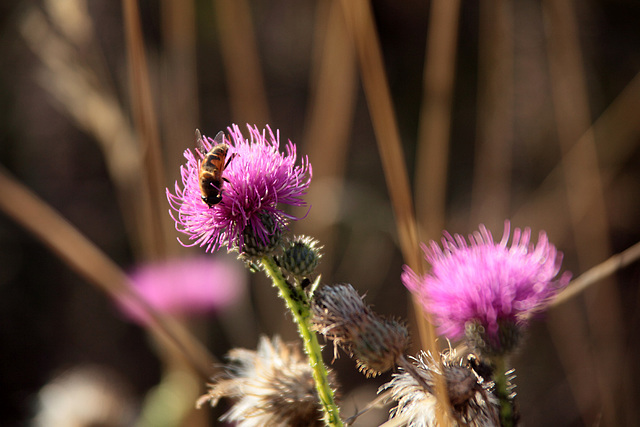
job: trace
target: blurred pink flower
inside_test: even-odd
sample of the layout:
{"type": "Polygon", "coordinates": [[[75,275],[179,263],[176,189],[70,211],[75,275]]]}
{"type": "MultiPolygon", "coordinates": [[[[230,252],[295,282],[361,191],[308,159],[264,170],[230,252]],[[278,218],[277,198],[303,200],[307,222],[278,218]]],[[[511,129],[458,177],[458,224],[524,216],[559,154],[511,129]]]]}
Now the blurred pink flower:
{"type": "MultiPolygon", "coordinates": [[[[203,314],[230,306],[239,300],[245,292],[246,282],[244,271],[238,264],[209,256],[183,259],[176,259],[158,263],[139,266],[130,273],[129,277],[135,289],[148,304],[159,312],[172,315],[185,316],[203,314]]],[[[125,299],[119,301],[119,306],[130,319],[140,323],[146,323],[147,317],[143,310],[133,301],[125,299]]]]}

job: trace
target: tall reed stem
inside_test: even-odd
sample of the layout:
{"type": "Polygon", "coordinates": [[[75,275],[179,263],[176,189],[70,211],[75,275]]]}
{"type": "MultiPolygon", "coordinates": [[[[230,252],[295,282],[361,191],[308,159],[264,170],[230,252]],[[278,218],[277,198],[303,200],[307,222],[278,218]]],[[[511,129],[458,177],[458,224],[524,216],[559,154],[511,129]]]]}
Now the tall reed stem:
{"type": "Polygon", "coordinates": [[[261,262],[265,272],[279,291],[280,295],[285,301],[287,306],[293,315],[300,335],[304,343],[305,350],[309,358],[309,363],[313,370],[313,376],[324,413],[325,425],[332,427],[342,427],[343,423],[339,415],[339,410],[335,402],[334,395],[328,380],[328,373],[322,359],[321,349],[316,334],[310,330],[310,305],[309,300],[305,292],[287,282],[273,258],[269,256],[264,256],[261,262]]]}

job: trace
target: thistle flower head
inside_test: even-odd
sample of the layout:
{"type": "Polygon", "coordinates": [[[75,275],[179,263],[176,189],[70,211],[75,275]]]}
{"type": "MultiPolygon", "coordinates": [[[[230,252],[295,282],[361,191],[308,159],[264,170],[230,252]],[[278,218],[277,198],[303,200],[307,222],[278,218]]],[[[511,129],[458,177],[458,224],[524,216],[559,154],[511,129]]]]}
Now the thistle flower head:
{"type": "Polygon", "coordinates": [[[466,359],[459,356],[455,349],[450,348],[439,356],[440,362],[430,353],[422,352],[415,358],[411,358],[413,362],[409,369],[400,368],[400,373],[394,374],[391,381],[381,386],[378,392],[390,392],[390,399],[398,403],[390,412],[391,418],[403,421],[398,425],[416,427],[433,427],[438,426],[436,412],[440,403],[434,394],[436,375],[443,375],[446,383],[448,396],[452,406],[455,426],[499,426],[498,401],[492,392],[493,383],[485,381],[474,371],[466,359]],[[427,390],[423,385],[427,384],[427,390]]]}
{"type": "Polygon", "coordinates": [[[525,327],[532,315],[543,310],[554,296],[569,282],[570,274],[566,273],[559,277],[562,256],[549,241],[545,233],[541,231],[536,246],[530,241],[531,231],[527,228],[522,231],[516,227],[509,247],[510,225],[507,220],[502,240],[496,244],[490,232],[481,224],[480,230],[469,237],[469,244],[459,235],[446,234],[442,241],[442,248],[432,241],[428,247],[423,247],[427,260],[432,266],[431,272],[422,277],[417,276],[408,266],[402,275],[403,284],[412,292],[418,295],[425,309],[433,315],[441,333],[452,339],[462,338],[471,324],[485,335],[487,344],[495,351],[500,351],[502,339],[501,332],[510,332],[509,340],[517,336],[508,330],[514,326],[520,328],[525,327]]]}
{"type": "Polygon", "coordinates": [[[369,376],[375,376],[395,367],[398,358],[402,356],[409,345],[409,336],[407,328],[396,320],[384,318],[376,313],[362,301],[362,298],[350,284],[325,286],[315,292],[313,298],[311,307],[312,315],[312,329],[317,331],[326,337],[334,341],[334,355],[337,356],[337,346],[341,347],[356,359],[359,369],[369,376]]]}
{"type": "MultiPolygon", "coordinates": [[[[307,158],[303,158],[301,165],[296,165],[296,146],[289,140],[284,154],[279,151],[280,145],[279,132],[274,133],[268,126],[261,132],[256,126],[248,127],[250,139],[245,139],[237,125],[232,125],[225,140],[230,145],[227,157],[234,156],[222,172],[221,202],[209,207],[202,199],[199,178],[200,164],[205,154],[187,149],[184,154],[187,163],[181,167],[182,189],[176,181],[174,195],[167,188],[167,196],[171,207],[176,213],[172,215],[178,230],[188,235],[192,245],[198,245],[211,252],[225,246],[228,250],[242,249],[248,229],[255,238],[267,244],[274,233],[284,229],[288,220],[298,219],[283,211],[281,205],[304,206],[303,196],[306,192],[310,183],[312,170],[307,158]],[[276,231],[265,225],[265,216],[274,222],[276,231]]],[[[203,146],[208,151],[214,143],[213,139],[204,137],[203,146]]]]}
{"type": "MultiPolygon", "coordinates": [[[[236,422],[238,427],[251,427],[268,426],[281,427],[300,426],[319,427],[324,426],[321,409],[312,374],[312,370],[306,358],[296,346],[283,343],[277,336],[271,340],[265,337],[261,337],[257,350],[235,349],[228,354],[231,363],[227,368],[225,375],[210,386],[209,392],[198,400],[198,406],[208,401],[214,407],[222,397],[227,397],[237,400],[232,408],[221,417],[221,421],[236,422]]],[[[333,378],[330,374],[329,380],[333,383],[333,378]]]]}

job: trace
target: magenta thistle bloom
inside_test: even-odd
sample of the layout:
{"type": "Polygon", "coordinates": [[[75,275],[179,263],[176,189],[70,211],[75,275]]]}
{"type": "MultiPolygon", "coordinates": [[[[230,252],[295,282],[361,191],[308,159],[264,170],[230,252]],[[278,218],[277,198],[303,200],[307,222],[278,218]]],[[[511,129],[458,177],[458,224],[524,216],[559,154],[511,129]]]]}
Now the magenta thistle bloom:
{"type": "MultiPolygon", "coordinates": [[[[181,316],[202,314],[231,306],[241,298],[245,291],[246,281],[244,270],[235,263],[230,263],[222,260],[203,257],[180,259],[139,266],[128,275],[132,284],[140,296],[152,307],[162,313],[181,316]]],[[[146,313],[133,301],[124,298],[118,302],[120,307],[127,316],[136,322],[144,324],[148,321],[146,313]]]]}
{"type": "MultiPolygon", "coordinates": [[[[279,132],[273,133],[268,126],[263,130],[247,125],[250,135],[250,141],[244,138],[237,125],[232,125],[224,139],[230,146],[228,156],[235,155],[223,172],[224,181],[221,202],[210,207],[202,201],[198,176],[203,153],[188,149],[183,153],[188,162],[181,167],[182,189],[176,181],[174,195],[167,188],[167,195],[170,205],[177,215],[172,214],[178,230],[188,235],[193,245],[198,245],[211,252],[225,246],[229,250],[243,247],[245,229],[266,244],[270,236],[280,233],[286,226],[287,220],[299,219],[284,212],[279,205],[305,206],[302,196],[306,194],[312,175],[312,170],[307,158],[303,157],[301,165],[296,166],[296,147],[290,140],[286,146],[286,153],[280,153],[279,132]]],[[[211,138],[203,138],[205,147],[208,151],[214,142],[211,138]]]]}
{"type": "Polygon", "coordinates": [[[452,236],[446,233],[442,240],[442,248],[433,240],[429,247],[423,246],[426,258],[432,266],[432,270],[423,277],[419,277],[406,265],[401,281],[412,292],[418,295],[425,309],[432,314],[442,334],[454,340],[465,335],[465,328],[475,323],[480,326],[489,339],[498,344],[503,339],[497,335],[502,325],[519,327],[526,325],[532,314],[545,308],[550,301],[570,280],[570,273],[565,273],[558,278],[562,256],[548,240],[546,233],[540,232],[537,245],[530,242],[531,232],[529,228],[514,230],[511,246],[507,244],[510,233],[510,223],[506,220],[504,234],[500,243],[494,243],[491,233],[481,224],[479,231],[469,236],[469,245],[460,234],[452,236]]]}

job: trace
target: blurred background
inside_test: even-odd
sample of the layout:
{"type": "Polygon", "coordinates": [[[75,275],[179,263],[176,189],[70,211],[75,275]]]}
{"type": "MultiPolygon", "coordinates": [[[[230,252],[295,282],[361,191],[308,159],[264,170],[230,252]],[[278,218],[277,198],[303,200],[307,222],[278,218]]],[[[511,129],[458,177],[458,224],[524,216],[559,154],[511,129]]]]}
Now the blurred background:
{"type": "MultiPolygon", "coordinates": [[[[564,255],[564,268],[576,276],[640,240],[640,2],[629,0],[411,1],[204,1],[6,0],[0,5],[0,159],[3,181],[15,179],[56,210],[124,271],[131,272],[149,263],[203,256],[202,248],[182,248],[168,212],[164,187],[174,188],[185,149],[195,147],[194,128],[211,137],[232,123],[269,125],[297,144],[299,155],[308,155],[314,169],[307,217],[291,226],[293,232],[313,235],[324,245],[323,282],[350,282],[379,313],[408,319],[414,338],[414,353],[421,347],[408,294],[398,279],[404,263],[391,198],[403,192],[401,181],[387,185],[378,146],[401,148],[405,157],[391,175],[408,177],[422,242],[439,238],[443,229],[466,235],[483,223],[499,238],[506,218],[516,227],[531,227],[534,237],[543,229],[564,255]],[[393,109],[384,110],[386,89],[374,77],[384,70],[393,109]],[[384,69],[368,55],[380,45],[384,69]]],[[[214,425],[227,407],[193,410],[193,402],[205,391],[202,380],[144,329],[144,321],[133,321],[103,292],[57,254],[55,241],[70,242],[62,233],[47,244],[15,222],[16,214],[0,216],[0,387],[0,425],[73,425],[67,417],[80,417],[68,404],[94,395],[102,425],[214,425]]],[[[525,425],[640,425],[639,311],[640,265],[633,264],[544,315],[532,328],[520,352],[513,358],[520,412],[525,425]]],[[[243,289],[198,314],[187,308],[167,313],[192,331],[220,363],[231,347],[255,348],[260,333],[297,340],[295,328],[271,285],[260,274],[250,275],[232,255],[217,252],[208,258],[227,269],[206,274],[208,288],[243,289]]],[[[342,408],[347,417],[364,406],[390,375],[365,380],[345,354],[333,364],[341,382],[342,408]]],[[[41,215],[39,210],[25,209],[3,183],[2,206],[18,207],[18,216],[41,215]]],[[[379,425],[386,419],[388,407],[363,417],[360,425],[379,425]]]]}

